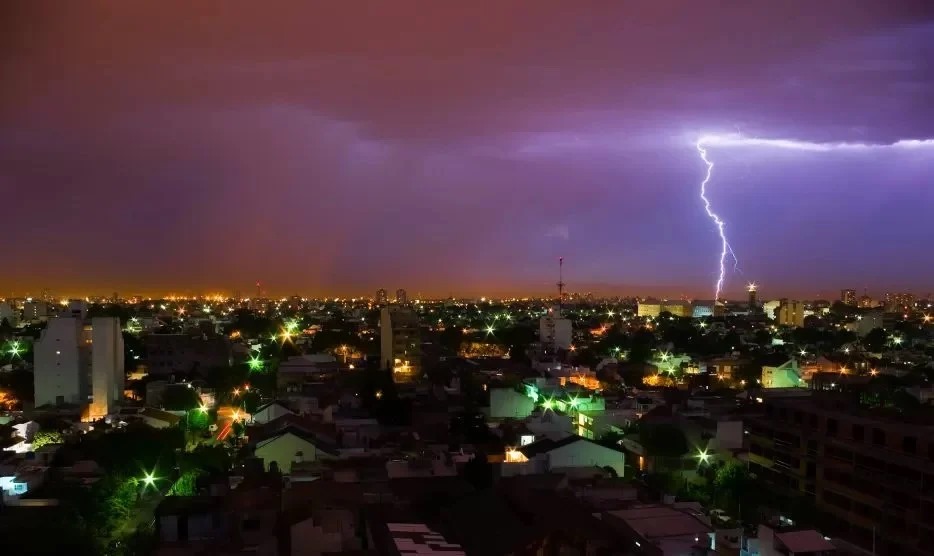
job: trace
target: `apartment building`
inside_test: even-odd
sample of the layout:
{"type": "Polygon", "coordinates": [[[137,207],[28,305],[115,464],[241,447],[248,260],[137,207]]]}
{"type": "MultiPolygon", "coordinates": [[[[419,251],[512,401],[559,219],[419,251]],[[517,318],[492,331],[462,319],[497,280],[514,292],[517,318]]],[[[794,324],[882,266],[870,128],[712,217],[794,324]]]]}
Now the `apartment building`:
{"type": "Polygon", "coordinates": [[[878,556],[931,554],[934,547],[934,419],[919,415],[909,419],[904,416],[861,408],[850,399],[832,395],[816,395],[812,397],[766,400],[764,414],[748,422],[750,470],[774,485],[775,490],[811,501],[825,520],[825,533],[841,537],[866,548],[875,547],[878,556]]]}
{"type": "Polygon", "coordinates": [[[393,369],[393,376],[396,381],[404,382],[420,375],[421,367],[421,344],[418,317],[414,310],[406,307],[390,306],[381,310],[380,330],[381,344],[381,364],[393,369]]]}

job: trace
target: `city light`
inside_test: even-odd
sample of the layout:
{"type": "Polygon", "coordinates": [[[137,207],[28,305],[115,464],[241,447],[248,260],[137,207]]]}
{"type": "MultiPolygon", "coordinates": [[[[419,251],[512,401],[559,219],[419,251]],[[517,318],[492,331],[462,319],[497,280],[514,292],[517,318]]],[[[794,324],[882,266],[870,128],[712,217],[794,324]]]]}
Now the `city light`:
{"type": "Polygon", "coordinates": [[[20,341],[12,341],[8,343],[8,354],[13,358],[19,357],[23,351],[20,341]]]}
{"type": "Polygon", "coordinates": [[[485,330],[487,335],[491,335],[493,334],[495,330],[493,325],[491,324],[492,325],[488,325],[485,330]]]}
{"type": "Polygon", "coordinates": [[[698,454],[696,455],[697,459],[698,457],[699,463],[708,463],[711,456],[710,455],[706,449],[702,450],[698,450],[698,454]]]}
{"type": "Polygon", "coordinates": [[[248,362],[249,369],[252,371],[258,371],[262,370],[264,366],[264,362],[257,356],[251,356],[248,362]]]}

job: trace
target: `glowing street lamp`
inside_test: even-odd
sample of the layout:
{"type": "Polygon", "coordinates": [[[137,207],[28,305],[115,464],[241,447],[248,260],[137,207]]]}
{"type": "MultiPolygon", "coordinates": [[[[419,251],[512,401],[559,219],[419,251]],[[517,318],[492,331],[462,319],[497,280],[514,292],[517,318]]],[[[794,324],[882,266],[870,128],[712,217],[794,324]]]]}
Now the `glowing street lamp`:
{"type": "Polygon", "coordinates": [[[252,356],[248,362],[249,370],[254,371],[258,371],[263,369],[264,364],[262,360],[257,356],[252,356]]]}
{"type": "Polygon", "coordinates": [[[485,330],[487,335],[491,335],[494,333],[495,329],[493,325],[491,324],[487,326],[485,330]]]}
{"type": "Polygon", "coordinates": [[[20,341],[13,341],[9,343],[8,352],[11,356],[13,358],[19,357],[23,351],[20,341]]]}
{"type": "Polygon", "coordinates": [[[706,449],[702,450],[698,450],[696,457],[699,459],[699,464],[705,464],[709,462],[711,456],[706,449]]]}
{"type": "Polygon", "coordinates": [[[235,396],[239,396],[240,394],[240,389],[238,388],[234,388],[233,391],[233,395],[235,396]]]}
{"type": "Polygon", "coordinates": [[[154,476],[154,473],[148,473],[144,473],[144,476],[137,481],[142,482],[144,492],[146,488],[151,486],[154,487],[156,481],[160,479],[154,476]]]}

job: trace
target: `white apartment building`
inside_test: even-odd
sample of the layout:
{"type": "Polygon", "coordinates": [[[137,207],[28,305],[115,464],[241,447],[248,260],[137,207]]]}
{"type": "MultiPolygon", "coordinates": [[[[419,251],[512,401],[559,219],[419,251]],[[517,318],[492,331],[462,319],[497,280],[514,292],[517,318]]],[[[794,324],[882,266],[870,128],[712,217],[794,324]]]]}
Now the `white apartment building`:
{"type": "Polygon", "coordinates": [[[119,319],[114,317],[94,317],[90,323],[75,317],[51,318],[34,347],[34,378],[36,406],[68,404],[82,405],[91,402],[90,418],[100,418],[115,411],[115,403],[122,399],[124,386],[124,365],[122,332],[119,319]]]}
{"type": "Polygon", "coordinates": [[[540,320],[540,343],[547,345],[553,345],[558,349],[569,349],[572,344],[572,325],[570,320],[562,317],[558,308],[551,308],[540,320]]]}

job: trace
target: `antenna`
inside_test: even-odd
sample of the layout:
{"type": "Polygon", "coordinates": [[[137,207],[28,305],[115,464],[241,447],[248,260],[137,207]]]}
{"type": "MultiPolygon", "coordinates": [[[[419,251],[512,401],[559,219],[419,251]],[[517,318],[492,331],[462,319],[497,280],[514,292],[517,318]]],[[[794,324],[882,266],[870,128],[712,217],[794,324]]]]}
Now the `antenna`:
{"type": "Polygon", "coordinates": [[[563,293],[565,284],[563,281],[563,257],[559,257],[559,280],[556,285],[558,286],[559,297],[558,299],[559,315],[562,308],[563,302],[563,293]]]}

